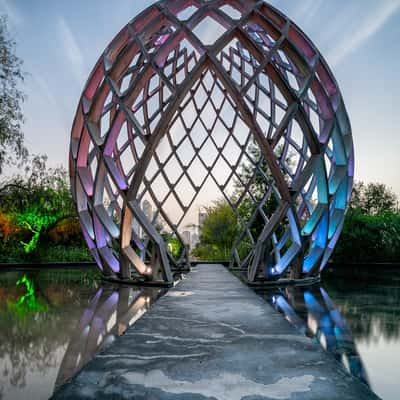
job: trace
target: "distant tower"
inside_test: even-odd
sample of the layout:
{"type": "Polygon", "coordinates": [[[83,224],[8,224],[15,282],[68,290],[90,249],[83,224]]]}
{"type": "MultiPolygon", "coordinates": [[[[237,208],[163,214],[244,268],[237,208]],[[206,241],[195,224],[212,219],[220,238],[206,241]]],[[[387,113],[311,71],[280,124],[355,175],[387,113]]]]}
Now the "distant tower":
{"type": "Polygon", "coordinates": [[[190,246],[190,241],[191,235],[189,231],[185,231],[181,234],[184,244],[190,246]]]}
{"type": "Polygon", "coordinates": [[[153,218],[152,206],[151,204],[148,200],[144,200],[143,203],[142,208],[144,213],[150,222],[153,218]]]}
{"type": "Polygon", "coordinates": [[[141,237],[141,228],[137,220],[135,219],[134,219],[132,224],[132,228],[135,233],[138,237],[141,237]]]}
{"type": "Polygon", "coordinates": [[[193,233],[191,236],[191,243],[190,247],[191,249],[195,248],[199,241],[199,235],[197,233],[193,233]]]}
{"type": "Polygon", "coordinates": [[[202,228],[205,220],[207,216],[207,213],[203,211],[199,211],[199,217],[198,215],[199,223],[199,230],[201,231],[202,228]]]}

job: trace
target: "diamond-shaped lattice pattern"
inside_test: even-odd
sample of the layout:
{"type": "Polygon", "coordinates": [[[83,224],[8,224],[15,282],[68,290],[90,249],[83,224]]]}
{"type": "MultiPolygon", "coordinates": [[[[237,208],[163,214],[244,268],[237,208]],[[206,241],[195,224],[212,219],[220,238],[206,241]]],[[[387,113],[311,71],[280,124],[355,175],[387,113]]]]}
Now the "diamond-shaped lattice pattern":
{"type": "Polygon", "coordinates": [[[72,130],[70,161],[72,189],[85,239],[98,265],[106,275],[172,283],[171,269],[188,265],[189,252],[180,233],[190,221],[198,206],[207,196],[224,198],[237,214],[240,230],[232,249],[231,265],[246,271],[249,281],[281,278],[289,273],[295,278],[317,275],[328,261],[339,236],[353,180],[353,149],[350,125],[340,92],[328,67],[316,48],[294,23],[264,2],[228,0],[216,2],[165,0],[150,7],[128,24],[112,41],[95,67],[83,92],[72,130]],[[182,249],[178,252],[164,243],[166,235],[182,249]]]}

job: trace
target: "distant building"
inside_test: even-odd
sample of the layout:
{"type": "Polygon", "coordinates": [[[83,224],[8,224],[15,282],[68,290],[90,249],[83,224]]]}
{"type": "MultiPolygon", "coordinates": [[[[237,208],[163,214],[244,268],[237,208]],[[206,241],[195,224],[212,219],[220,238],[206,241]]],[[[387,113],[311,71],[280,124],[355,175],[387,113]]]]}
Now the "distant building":
{"type": "MultiPolygon", "coordinates": [[[[153,215],[153,210],[152,205],[148,200],[144,200],[142,204],[142,210],[145,216],[146,216],[150,223],[152,223],[153,215]]],[[[143,238],[147,237],[146,233],[145,233],[144,229],[140,229],[141,233],[140,237],[143,238]]]]}
{"type": "Polygon", "coordinates": [[[142,206],[143,212],[150,222],[151,220],[152,222],[153,216],[152,206],[151,204],[148,200],[144,200],[142,206]]]}
{"type": "Polygon", "coordinates": [[[194,232],[191,236],[190,248],[193,249],[194,249],[199,242],[199,235],[195,233],[194,232]]]}
{"type": "Polygon", "coordinates": [[[188,245],[190,248],[191,243],[190,241],[191,237],[191,233],[189,231],[185,231],[181,233],[182,239],[185,245],[188,245]]]}
{"type": "Polygon", "coordinates": [[[136,218],[134,219],[133,220],[132,228],[135,233],[138,237],[141,237],[141,229],[139,224],[136,218]]]}
{"type": "Polygon", "coordinates": [[[203,211],[199,211],[199,217],[198,215],[199,221],[199,229],[201,230],[203,226],[205,220],[207,216],[207,213],[203,211]]]}
{"type": "Polygon", "coordinates": [[[153,225],[159,233],[163,232],[164,230],[164,223],[161,215],[159,214],[161,213],[157,213],[157,215],[154,215],[153,218],[153,225]]]}

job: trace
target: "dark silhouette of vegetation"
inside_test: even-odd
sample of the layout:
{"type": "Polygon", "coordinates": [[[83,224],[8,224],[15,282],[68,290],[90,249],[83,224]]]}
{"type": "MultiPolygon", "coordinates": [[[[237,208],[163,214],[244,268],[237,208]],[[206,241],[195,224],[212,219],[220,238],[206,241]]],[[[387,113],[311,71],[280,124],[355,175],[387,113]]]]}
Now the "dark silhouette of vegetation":
{"type": "Polygon", "coordinates": [[[377,215],[385,213],[394,213],[398,212],[397,208],[398,204],[398,200],[396,195],[392,190],[382,183],[371,183],[365,184],[362,182],[356,182],[353,188],[351,200],[349,206],[350,210],[359,210],[365,215],[377,215]]]}
{"type": "Polygon", "coordinates": [[[353,195],[349,207],[341,235],[333,255],[333,260],[338,263],[359,262],[377,263],[378,262],[400,262],[400,214],[397,209],[397,197],[388,187],[383,184],[377,183],[364,184],[363,182],[357,182],[354,187],[353,195]]]}

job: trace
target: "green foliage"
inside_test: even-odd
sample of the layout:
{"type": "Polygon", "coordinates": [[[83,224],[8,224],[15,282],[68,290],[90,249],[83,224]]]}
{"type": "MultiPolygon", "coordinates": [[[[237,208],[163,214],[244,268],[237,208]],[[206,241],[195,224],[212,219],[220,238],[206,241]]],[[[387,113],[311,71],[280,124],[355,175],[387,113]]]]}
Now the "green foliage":
{"type": "Polygon", "coordinates": [[[201,259],[208,260],[226,260],[230,258],[230,254],[233,243],[238,233],[238,221],[236,215],[228,203],[224,200],[218,200],[213,206],[206,208],[206,213],[207,215],[204,221],[201,233],[200,241],[193,251],[193,255],[201,259]]]}
{"type": "Polygon", "coordinates": [[[19,175],[0,183],[0,235],[6,240],[0,241],[0,262],[64,262],[91,261],[92,258],[83,240],[79,223],[69,189],[66,171],[62,168],[46,169],[46,156],[35,156],[26,168],[23,176],[19,175]]]}
{"type": "Polygon", "coordinates": [[[26,293],[22,296],[20,298],[16,304],[16,311],[19,313],[33,312],[40,311],[47,311],[48,309],[47,305],[43,305],[36,299],[34,286],[33,281],[28,278],[26,274],[16,282],[16,286],[24,284],[26,289],[26,293]]]}
{"type": "MultiPolygon", "coordinates": [[[[251,193],[253,200],[248,195],[242,200],[238,208],[238,212],[243,223],[247,223],[255,212],[256,208],[259,204],[270,188],[269,181],[273,178],[265,158],[262,155],[259,146],[253,141],[249,147],[249,154],[251,159],[254,160],[255,164],[242,164],[238,176],[240,178],[235,181],[235,187],[234,200],[237,200],[243,190],[243,185],[249,184],[248,192],[251,193]]],[[[279,205],[273,191],[262,206],[262,211],[269,219],[274,213],[279,205]]],[[[254,238],[258,237],[265,225],[265,221],[259,212],[257,213],[253,222],[250,227],[250,231],[254,238]]],[[[239,253],[246,254],[251,247],[250,243],[243,242],[240,246],[239,253]]],[[[293,165],[293,154],[288,153],[284,162],[290,169],[293,165]]],[[[282,159],[283,147],[279,147],[276,151],[278,159],[282,159]]]]}
{"type": "Polygon", "coordinates": [[[43,244],[39,246],[35,252],[35,257],[38,262],[46,263],[57,262],[87,262],[94,261],[92,257],[89,250],[83,242],[81,246],[70,245],[66,244],[62,245],[55,245],[51,242],[47,245],[43,244]]]}
{"type": "Polygon", "coordinates": [[[23,82],[23,74],[21,69],[22,61],[15,55],[15,41],[10,38],[7,26],[7,21],[4,16],[0,18],[0,175],[4,166],[16,160],[24,160],[28,153],[24,145],[24,136],[21,130],[21,125],[23,121],[21,106],[24,100],[24,95],[19,88],[20,83],[23,82]]]}
{"type": "Polygon", "coordinates": [[[342,263],[351,262],[356,262],[360,263],[365,262],[398,262],[400,259],[400,214],[396,213],[388,212],[372,215],[367,214],[360,209],[351,209],[347,214],[341,235],[336,247],[333,257],[333,261],[342,263]]]}
{"type": "Polygon", "coordinates": [[[179,239],[174,235],[169,233],[165,233],[162,235],[167,245],[167,246],[170,252],[175,259],[179,259],[181,255],[183,250],[183,246],[179,239]]]}
{"type": "Polygon", "coordinates": [[[375,183],[364,184],[363,182],[356,182],[354,186],[352,197],[347,215],[345,219],[343,229],[333,255],[334,262],[355,262],[359,263],[366,262],[396,262],[400,261],[400,213],[396,210],[397,202],[397,197],[388,187],[383,184],[375,183]]]}
{"type": "Polygon", "coordinates": [[[397,196],[392,190],[382,183],[371,183],[365,184],[362,182],[356,182],[353,189],[352,196],[349,206],[353,210],[357,209],[361,210],[364,214],[375,215],[387,212],[395,213],[397,206],[397,196]]]}
{"type": "Polygon", "coordinates": [[[226,201],[220,200],[206,210],[207,216],[203,224],[201,236],[201,240],[206,244],[214,244],[222,248],[227,247],[231,247],[238,232],[237,222],[237,218],[234,212],[226,201]]]}
{"type": "Polygon", "coordinates": [[[66,218],[75,214],[73,203],[67,182],[66,171],[62,168],[46,169],[46,156],[35,156],[31,161],[31,165],[25,169],[25,176],[18,175],[0,184],[0,189],[1,211],[12,217],[15,224],[20,230],[25,230],[31,232],[27,240],[19,240],[21,247],[26,254],[30,254],[34,252],[38,245],[43,232],[45,232],[61,219],[66,218]]]}
{"type": "Polygon", "coordinates": [[[195,257],[201,260],[213,262],[214,261],[228,261],[231,256],[231,249],[227,247],[220,248],[216,245],[206,244],[200,242],[193,250],[192,253],[195,257]]]}
{"type": "MultiPolygon", "coordinates": [[[[235,182],[235,189],[231,200],[234,203],[241,199],[238,209],[239,219],[227,201],[222,200],[217,202],[214,206],[206,209],[207,216],[204,222],[201,233],[200,242],[193,251],[193,255],[201,259],[212,261],[215,260],[226,260],[230,259],[232,246],[239,233],[243,228],[242,224],[247,223],[255,212],[256,208],[267,192],[269,188],[269,179],[271,179],[271,173],[265,159],[262,155],[259,147],[256,142],[252,142],[249,147],[248,151],[250,158],[253,162],[243,163],[238,173],[238,177],[235,182]],[[248,184],[248,192],[252,194],[252,198],[247,195],[242,198],[243,188],[248,184]]],[[[250,230],[254,238],[257,238],[265,225],[265,221],[260,213],[257,213],[251,225],[250,230]]],[[[272,192],[267,200],[266,200],[262,210],[267,217],[271,217],[275,211],[278,205],[277,200],[272,192]]],[[[252,245],[246,236],[240,244],[238,250],[242,257],[248,253],[252,245]]],[[[293,163],[291,154],[288,154],[285,163],[290,167],[293,163]]],[[[283,153],[282,148],[277,149],[278,158],[283,153]]]]}
{"type": "Polygon", "coordinates": [[[54,223],[57,219],[57,215],[47,215],[42,213],[42,209],[38,206],[32,206],[24,213],[16,213],[16,222],[21,226],[26,228],[33,233],[32,237],[27,243],[23,241],[20,242],[22,245],[25,253],[29,254],[33,252],[36,248],[38,244],[40,236],[42,230],[54,223]]]}

